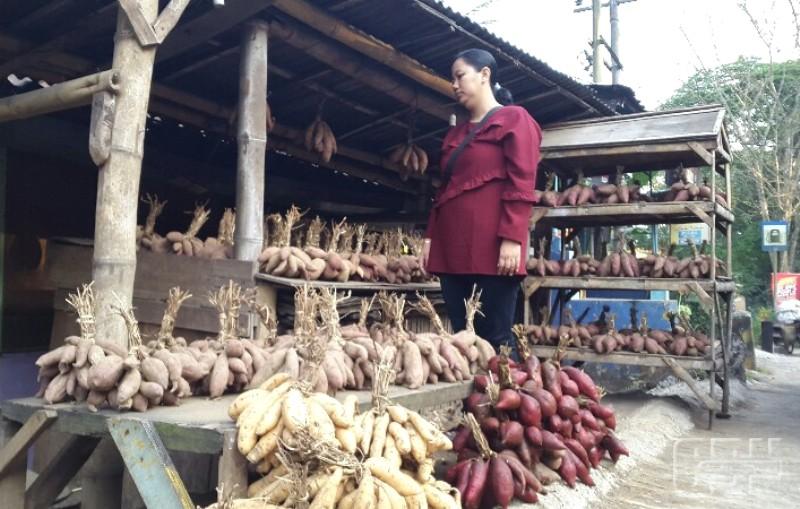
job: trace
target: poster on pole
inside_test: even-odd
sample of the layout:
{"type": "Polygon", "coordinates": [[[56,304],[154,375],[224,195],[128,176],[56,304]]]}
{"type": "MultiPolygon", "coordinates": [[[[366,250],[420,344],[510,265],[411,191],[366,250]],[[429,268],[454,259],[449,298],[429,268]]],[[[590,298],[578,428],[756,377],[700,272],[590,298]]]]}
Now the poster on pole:
{"type": "Polygon", "coordinates": [[[788,247],[788,222],[780,220],[772,220],[768,221],[762,221],[760,224],[761,228],[762,250],[769,252],[787,251],[788,247]]]}
{"type": "Polygon", "coordinates": [[[777,319],[782,322],[791,322],[796,320],[800,320],[800,274],[794,273],[777,273],[772,275],[772,285],[774,302],[777,319]]]}

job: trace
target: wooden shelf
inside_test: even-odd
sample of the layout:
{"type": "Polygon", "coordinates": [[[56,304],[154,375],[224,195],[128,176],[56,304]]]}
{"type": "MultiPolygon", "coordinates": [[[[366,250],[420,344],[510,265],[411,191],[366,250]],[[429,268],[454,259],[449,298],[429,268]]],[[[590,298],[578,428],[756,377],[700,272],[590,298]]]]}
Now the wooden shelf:
{"type": "MultiPolygon", "coordinates": [[[[192,397],[181,400],[181,405],[173,407],[159,406],[142,413],[104,410],[94,413],[90,412],[85,404],[67,403],[48,405],[40,398],[27,398],[3,401],[0,405],[2,417],[22,424],[38,410],[45,408],[55,410],[59,416],[51,429],[73,435],[90,436],[105,436],[108,432],[108,420],[116,417],[152,421],[167,449],[207,454],[217,454],[221,451],[224,431],[235,430],[235,424],[227,414],[228,406],[238,395],[232,393],[214,401],[204,397],[192,397]]],[[[462,382],[427,384],[416,390],[410,390],[401,386],[389,386],[388,397],[394,402],[415,410],[433,407],[464,399],[471,393],[473,384],[471,380],[462,382]]],[[[360,409],[364,412],[371,404],[371,394],[369,390],[359,391],[340,391],[336,397],[341,401],[349,394],[354,394],[358,397],[360,409]]]]}
{"type": "Polygon", "coordinates": [[[296,288],[307,284],[312,288],[316,288],[335,287],[336,289],[343,290],[379,291],[383,290],[392,291],[441,291],[440,282],[398,284],[367,282],[349,282],[309,281],[301,279],[280,277],[261,273],[256,273],[254,278],[258,281],[262,281],[283,287],[296,288]]]}
{"type": "MultiPolygon", "coordinates": [[[[644,224],[674,224],[703,222],[703,219],[693,212],[693,208],[707,214],[716,213],[718,226],[724,227],[734,222],[734,215],[727,209],[719,204],[708,201],[695,201],[693,202],[641,202],[625,204],[590,204],[578,206],[565,206],[545,209],[547,213],[537,222],[548,226],[571,227],[611,226],[644,224]]],[[[535,226],[533,219],[541,214],[542,208],[535,208],[530,227],[535,226]]]]}
{"type": "MultiPolygon", "coordinates": [[[[588,349],[567,348],[563,358],[567,360],[600,363],[605,363],[669,368],[663,359],[672,359],[679,365],[685,369],[714,370],[714,364],[710,358],[693,357],[626,352],[617,352],[606,354],[599,354],[588,349]]],[[[556,346],[547,346],[531,345],[532,353],[539,357],[550,358],[555,354],[556,346]]]]}
{"type": "Polygon", "coordinates": [[[697,280],[693,279],[641,278],[613,277],[571,277],[553,276],[543,277],[528,275],[525,286],[536,285],[540,288],[588,290],[605,290],[670,291],[686,292],[691,291],[695,284],[707,292],[711,293],[715,291],[722,293],[727,293],[735,291],[735,283],[727,278],[714,281],[706,279],[697,280]]]}

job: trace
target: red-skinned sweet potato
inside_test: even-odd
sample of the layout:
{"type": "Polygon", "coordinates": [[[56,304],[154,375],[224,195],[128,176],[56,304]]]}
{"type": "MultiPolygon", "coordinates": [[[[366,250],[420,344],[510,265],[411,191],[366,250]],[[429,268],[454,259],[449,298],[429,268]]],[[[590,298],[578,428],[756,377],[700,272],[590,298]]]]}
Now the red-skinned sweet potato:
{"type": "Polygon", "coordinates": [[[506,448],[514,448],[520,446],[518,445],[524,441],[524,428],[519,422],[513,421],[505,421],[500,423],[500,436],[501,444],[506,448]]]}
{"type": "Polygon", "coordinates": [[[538,401],[532,396],[523,393],[519,395],[521,399],[518,413],[520,422],[526,426],[540,426],[542,421],[542,412],[538,401]]]}
{"type": "Polygon", "coordinates": [[[495,406],[496,409],[506,411],[511,411],[519,409],[521,399],[518,391],[513,389],[502,389],[499,394],[498,400],[495,406]]]}
{"type": "Polygon", "coordinates": [[[514,484],[512,472],[505,459],[499,456],[494,456],[490,462],[490,481],[493,497],[494,495],[493,505],[507,508],[513,498],[514,492],[514,484]]]}

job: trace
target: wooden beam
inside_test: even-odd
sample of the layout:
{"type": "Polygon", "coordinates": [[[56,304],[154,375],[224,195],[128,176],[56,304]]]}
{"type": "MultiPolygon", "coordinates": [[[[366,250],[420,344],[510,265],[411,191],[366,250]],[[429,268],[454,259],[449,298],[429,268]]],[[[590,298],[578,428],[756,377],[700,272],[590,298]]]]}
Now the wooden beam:
{"type": "MultiPolygon", "coordinates": [[[[100,170],[98,181],[92,275],[95,282],[97,335],[127,348],[127,332],[123,319],[111,310],[111,303],[131,306],[136,266],[136,233],[140,178],[148,107],[156,46],[141,47],[133,32],[127,16],[121,13],[118,17],[112,68],[119,69],[124,86],[120,87],[111,124],[111,137],[113,141],[107,160],[100,170]]],[[[137,0],[147,23],[152,23],[158,15],[158,0],[137,0]]]]}
{"type": "Polygon", "coordinates": [[[159,43],[163,42],[176,25],[191,0],[170,0],[170,3],[162,10],[153,26],[154,31],[159,43]]]}
{"type": "Polygon", "coordinates": [[[212,8],[203,14],[177,26],[159,49],[156,62],[162,62],[180,55],[201,44],[208,42],[218,35],[225,32],[251,18],[271,5],[272,0],[239,0],[229,2],[224,8],[218,9],[212,8]]]}
{"type": "MultiPolygon", "coordinates": [[[[688,142],[687,144],[690,148],[693,151],[702,159],[706,162],[709,167],[714,165],[712,154],[704,147],[700,144],[696,142],[688,142]]],[[[711,171],[715,170],[713,167],[711,171]]]]}
{"type": "Polygon", "coordinates": [[[81,106],[91,103],[93,95],[98,92],[119,90],[120,80],[120,73],[113,69],[59,83],[43,88],[0,99],[0,122],[20,119],[81,106]]]}
{"type": "Polygon", "coordinates": [[[454,95],[451,84],[432,70],[386,43],[361,31],[303,0],[275,0],[274,4],[276,8],[308,25],[354,50],[367,56],[399,72],[430,89],[452,99],[454,95]]]}
{"type": "Polygon", "coordinates": [[[719,406],[717,402],[712,399],[708,394],[704,392],[698,387],[697,382],[689,373],[672,358],[663,357],[662,360],[666,366],[670,368],[677,377],[686,383],[693,392],[697,395],[701,402],[705,405],[707,409],[714,411],[719,410],[719,406]]]}
{"type": "Polygon", "coordinates": [[[25,455],[28,449],[35,441],[55,420],[57,416],[56,412],[52,410],[39,410],[30,417],[25,423],[0,450],[0,478],[4,475],[7,469],[19,458],[25,455]]]}
{"type": "Polygon", "coordinates": [[[267,135],[267,100],[268,26],[264,23],[254,23],[243,33],[241,57],[239,72],[239,99],[237,117],[237,145],[236,223],[234,249],[236,260],[256,261],[263,247],[263,228],[267,135]]]}
{"type": "Polygon", "coordinates": [[[711,216],[701,209],[697,204],[687,203],[685,206],[687,210],[688,210],[695,215],[711,229],[715,228],[714,227],[714,221],[711,216]]]}
{"type": "MultiPolygon", "coordinates": [[[[115,2],[113,2],[87,14],[75,23],[69,30],[49,39],[41,44],[19,43],[17,49],[11,52],[14,56],[0,63],[0,76],[5,76],[25,66],[29,66],[42,60],[50,53],[73,46],[90,39],[106,28],[108,24],[113,22],[112,16],[116,15],[118,8],[115,2]]],[[[4,46],[1,41],[0,46],[4,46]]]]}
{"type": "Polygon", "coordinates": [[[83,437],[75,435],[70,435],[54,457],[49,460],[48,464],[26,491],[25,498],[25,509],[48,509],[62,490],[79,471],[89,458],[100,441],[99,437],[83,437]]]}
{"type": "Polygon", "coordinates": [[[288,44],[308,54],[314,58],[344,74],[348,75],[390,96],[403,103],[417,108],[445,121],[449,121],[452,111],[438,101],[426,95],[421,94],[415,89],[399,82],[387,72],[366,65],[343,50],[330,43],[323,38],[299,27],[272,21],[270,25],[270,33],[284,41],[288,44]]]}
{"type": "Polygon", "coordinates": [[[217,486],[221,487],[222,491],[222,500],[242,498],[246,498],[248,483],[247,460],[239,451],[237,445],[236,430],[228,430],[223,433],[223,441],[222,452],[219,459],[218,468],[218,479],[217,486]]]}
{"type": "MultiPolygon", "coordinates": [[[[26,454],[18,454],[7,466],[4,473],[0,473],[0,507],[24,507],[26,480],[27,458],[26,454]]],[[[5,448],[19,431],[21,426],[18,423],[0,416],[0,455],[5,449],[5,448]]]]}
{"type": "Polygon", "coordinates": [[[706,312],[711,313],[714,307],[714,301],[710,295],[696,282],[692,282],[687,285],[692,292],[696,294],[701,304],[706,312]]]}
{"type": "Polygon", "coordinates": [[[151,46],[159,44],[159,40],[155,32],[151,23],[146,19],[138,0],[118,0],[121,9],[124,11],[140,45],[144,47],[151,46]]]}

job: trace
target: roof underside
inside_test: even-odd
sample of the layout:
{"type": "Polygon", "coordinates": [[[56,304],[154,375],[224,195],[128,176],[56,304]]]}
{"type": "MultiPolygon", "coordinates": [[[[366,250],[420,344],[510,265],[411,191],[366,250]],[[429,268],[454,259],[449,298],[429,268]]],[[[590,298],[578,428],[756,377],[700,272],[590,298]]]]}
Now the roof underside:
{"type": "MultiPolygon", "coordinates": [[[[238,93],[239,44],[245,22],[255,19],[278,23],[310,33],[363,66],[364,72],[380,71],[450,111],[456,109],[451,98],[425,87],[394,70],[372,60],[303,25],[262,0],[229,0],[223,8],[214,10],[211,1],[191,2],[175,30],[158,50],[151,101],[148,142],[189,159],[227,167],[226,178],[230,183],[235,159],[235,144],[232,140],[232,117],[238,93]]],[[[454,54],[468,47],[480,47],[493,51],[499,63],[498,78],[541,124],[612,115],[616,112],[591,90],[505,42],[434,0],[315,0],[312,5],[390,45],[446,78],[454,54]]],[[[435,157],[448,122],[418,106],[402,102],[387,92],[302,51],[274,36],[270,41],[269,101],[279,124],[288,130],[273,132],[272,137],[288,146],[296,146],[295,134],[321,112],[336,134],[340,145],[363,153],[383,156],[411,136],[435,157]]],[[[0,77],[12,74],[52,83],[109,68],[112,58],[117,2],[110,0],[6,0],[0,4],[0,77]]],[[[402,181],[395,172],[340,153],[338,175],[351,166],[358,178],[380,183],[397,192],[415,194],[423,184],[417,180],[402,181]]],[[[59,115],[80,125],[88,125],[87,108],[59,115]]],[[[0,96],[20,91],[2,81],[0,96]]],[[[302,157],[290,164],[317,165],[302,157]]]]}

